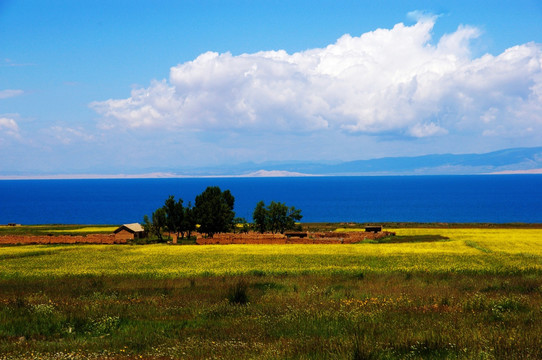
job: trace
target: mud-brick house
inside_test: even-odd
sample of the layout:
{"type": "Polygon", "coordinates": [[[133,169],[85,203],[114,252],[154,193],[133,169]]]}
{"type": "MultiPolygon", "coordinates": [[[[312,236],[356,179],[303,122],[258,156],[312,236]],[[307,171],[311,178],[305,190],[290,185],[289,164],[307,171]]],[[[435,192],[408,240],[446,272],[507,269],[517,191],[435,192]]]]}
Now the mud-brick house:
{"type": "Polygon", "coordinates": [[[365,228],[365,232],[369,232],[376,233],[382,232],[382,226],[380,225],[373,225],[371,226],[366,226],[365,228]]]}
{"type": "Polygon", "coordinates": [[[145,236],[145,232],[143,227],[138,223],[132,223],[130,224],[124,224],[122,225],[114,231],[116,241],[123,240],[130,240],[137,239],[141,238],[145,236]]]}

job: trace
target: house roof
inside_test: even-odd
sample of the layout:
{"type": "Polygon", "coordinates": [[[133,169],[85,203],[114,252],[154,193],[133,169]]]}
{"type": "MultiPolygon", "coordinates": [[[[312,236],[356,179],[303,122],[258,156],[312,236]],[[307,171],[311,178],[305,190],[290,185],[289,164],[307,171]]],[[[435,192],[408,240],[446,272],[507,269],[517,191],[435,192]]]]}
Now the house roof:
{"type": "Polygon", "coordinates": [[[116,233],[124,229],[125,229],[128,231],[133,233],[144,232],[144,230],[140,223],[132,223],[128,224],[124,224],[122,225],[113,232],[116,233]]]}

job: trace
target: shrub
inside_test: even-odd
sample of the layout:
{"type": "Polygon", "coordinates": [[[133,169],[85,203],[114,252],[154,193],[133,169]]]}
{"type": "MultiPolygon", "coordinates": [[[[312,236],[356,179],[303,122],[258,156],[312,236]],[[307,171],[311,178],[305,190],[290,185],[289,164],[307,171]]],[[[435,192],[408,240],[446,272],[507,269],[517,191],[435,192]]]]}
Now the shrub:
{"type": "Polygon", "coordinates": [[[247,282],[242,278],[229,288],[227,298],[230,304],[235,304],[244,305],[248,303],[249,301],[247,290],[248,290],[248,286],[247,282]]]}

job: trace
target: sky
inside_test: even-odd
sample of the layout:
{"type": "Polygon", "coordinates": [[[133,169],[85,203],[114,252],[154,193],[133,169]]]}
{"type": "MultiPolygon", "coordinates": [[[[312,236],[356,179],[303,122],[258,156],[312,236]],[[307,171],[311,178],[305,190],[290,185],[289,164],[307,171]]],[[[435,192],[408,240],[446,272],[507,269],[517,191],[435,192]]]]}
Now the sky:
{"type": "Polygon", "coordinates": [[[334,162],[397,156],[452,153],[480,153],[509,148],[542,146],[542,2],[537,0],[499,1],[423,1],[385,0],[371,1],[221,0],[167,1],[117,0],[0,0],[0,175],[67,174],[132,174],[164,171],[185,174],[198,167],[229,166],[247,162],[301,161],[334,162]]]}

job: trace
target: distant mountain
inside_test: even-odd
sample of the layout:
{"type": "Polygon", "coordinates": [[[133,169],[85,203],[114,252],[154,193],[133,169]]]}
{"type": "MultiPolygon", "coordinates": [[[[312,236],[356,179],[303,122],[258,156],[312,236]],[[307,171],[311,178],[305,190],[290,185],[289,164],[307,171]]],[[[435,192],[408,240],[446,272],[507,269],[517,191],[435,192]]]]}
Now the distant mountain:
{"type": "Polygon", "coordinates": [[[270,162],[257,164],[253,163],[248,163],[220,168],[192,169],[196,172],[192,175],[242,175],[249,176],[253,174],[263,174],[270,172],[287,176],[294,176],[303,174],[318,175],[424,175],[467,174],[512,173],[538,173],[542,167],[542,147],[522,148],[508,149],[482,154],[436,154],[412,157],[389,157],[367,160],[363,160],[334,163],[302,162],[270,162]]]}
{"type": "Polygon", "coordinates": [[[208,167],[191,167],[180,170],[167,167],[156,167],[140,169],[134,169],[127,173],[121,174],[110,172],[101,172],[90,169],[84,173],[53,174],[5,173],[0,172],[0,179],[15,179],[34,178],[38,179],[83,178],[157,178],[180,177],[224,177],[228,176],[245,177],[329,176],[382,175],[456,175],[479,174],[542,174],[542,146],[533,148],[515,148],[480,154],[438,154],[410,157],[389,157],[367,160],[362,160],[343,162],[315,162],[299,161],[255,163],[249,162],[236,165],[228,165],[208,167]]]}
{"type": "Polygon", "coordinates": [[[399,174],[478,174],[508,171],[529,170],[542,168],[542,147],[535,148],[520,148],[503,150],[481,154],[440,154],[411,157],[392,157],[368,160],[346,162],[327,167],[328,171],[338,174],[364,173],[399,174]]]}

